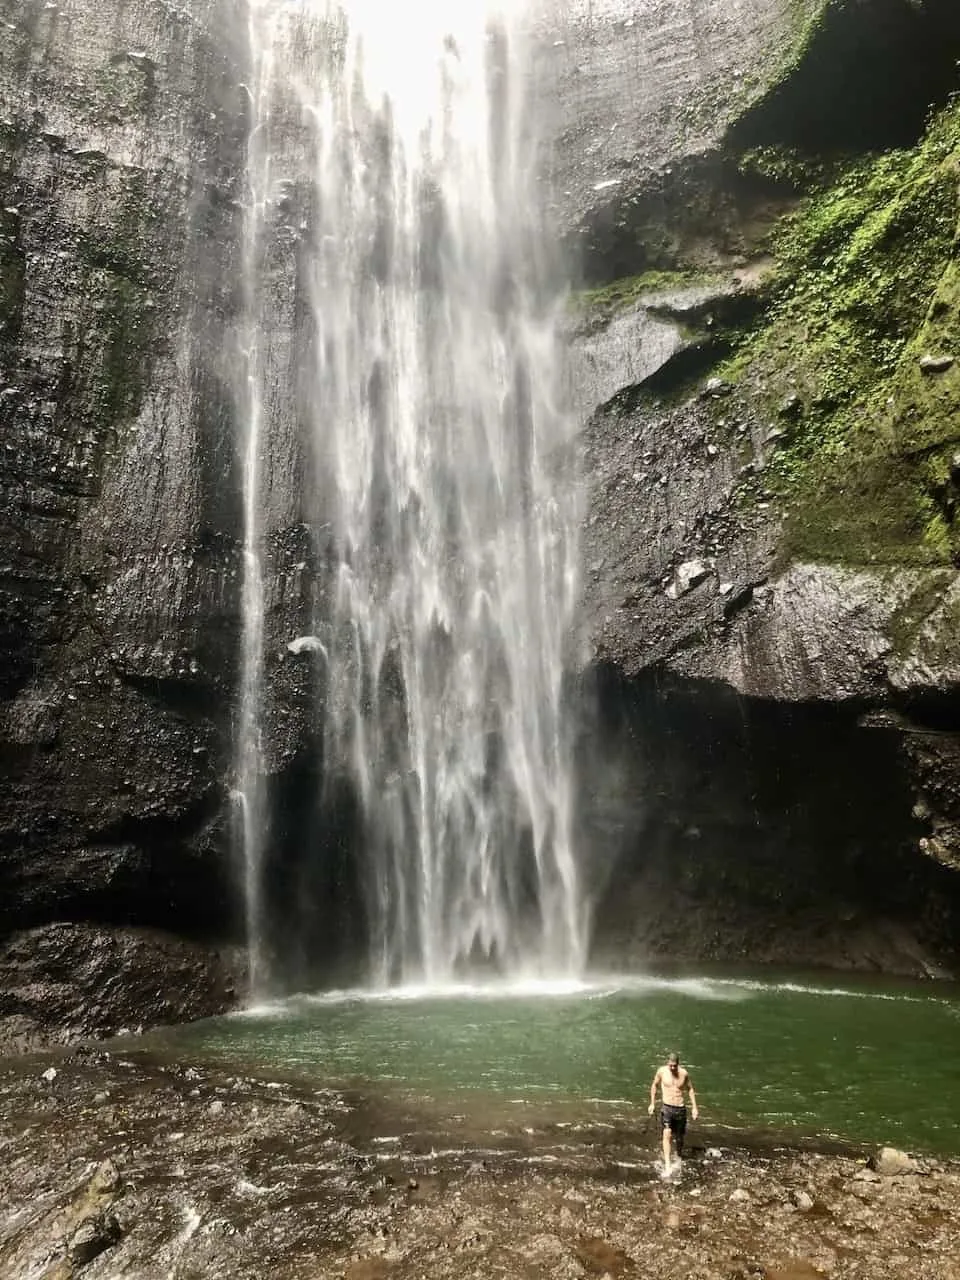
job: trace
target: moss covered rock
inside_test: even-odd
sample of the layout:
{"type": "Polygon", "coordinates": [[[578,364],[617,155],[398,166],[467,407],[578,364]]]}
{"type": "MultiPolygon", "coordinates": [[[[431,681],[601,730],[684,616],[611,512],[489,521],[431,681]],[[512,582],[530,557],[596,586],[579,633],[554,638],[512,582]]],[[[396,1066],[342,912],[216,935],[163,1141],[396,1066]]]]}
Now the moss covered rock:
{"type": "Polygon", "coordinates": [[[776,300],[766,324],[746,340],[734,366],[726,371],[771,417],[793,402],[792,426],[766,478],[786,507],[785,557],[856,563],[950,563],[955,551],[950,473],[951,441],[956,439],[957,382],[948,351],[960,345],[956,316],[955,250],[958,213],[957,161],[960,154],[960,109],[953,105],[937,117],[918,146],[841,165],[826,184],[808,195],[776,231],[776,300]]]}
{"type": "Polygon", "coordinates": [[[622,202],[636,213],[613,230],[613,252],[591,259],[618,272],[580,297],[591,341],[636,301],[648,271],[716,272],[722,280],[762,275],[752,307],[697,316],[696,362],[676,357],[603,407],[585,427],[593,498],[585,538],[584,620],[596,662],[632,679],[651,669],[696,687],[719,682],[765,704],[832,703],[897,736],[905,785],[916,794],[917,850],[950,868],[960,864],[960,773],[955,769],[960,668],[960,516],[960,272],[960,101],[951,98],[960,46],[960,14],[950,4],[880,0],[872,7],[833,0],[803,14],[803,33],[774,82],[755,95],[710,154],[680,155],[622,202]],[[671,589],[684,564],[706,569],[688,591],[671,589]]]}

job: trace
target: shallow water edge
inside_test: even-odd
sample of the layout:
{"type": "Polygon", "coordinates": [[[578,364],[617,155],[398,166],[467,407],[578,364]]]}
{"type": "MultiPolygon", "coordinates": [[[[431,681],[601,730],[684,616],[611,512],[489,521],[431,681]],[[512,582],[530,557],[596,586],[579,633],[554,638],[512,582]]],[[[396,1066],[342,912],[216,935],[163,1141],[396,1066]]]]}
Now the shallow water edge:
{"type": "Polygon", "coordinates": [[[664,1183],[658,1175],[653,1124],[615,1120],[588,1104],[564,1117],[529,1105],[488,1115],[480,1106],[455,1114],[416,1101],[309,1086],[302,1077],[231,1072],[211,1064],[161,1061],[147,1053],[118,1054],[90,1050],[2,1064],[0,1274],[16,1279],[42,1275],[89,1280],[286,1277],[411,1280],[415,1277],[569,1277],[636,1274],[659,1280],[682,1273],[705,1280],[739,1277],[882,1277],[907,1274],[919,1280],[959,1280],[952,1254],[960,1225],[960,1163],[923,1157],[890,1176],[869,1169],[865,1152],[786,1147],[759,1133],[736,1139],[707,1128],[694,1132],[679,1182],[664,1183]]]}
{"type": "Polygon", "coordinates": [[[836,975],[649,975],[572,981],[321,993],[263,1005],[245,1014],[152,1034],[143,1043],[173,1061],[197,1058],[236,1069],[279,1071],[429,1107],[437,1115],[475,1110],[487,1117],[529,1105],[562,1119],[590,1108],[627,1126],[646,1119],[647,1088],[655,1065],[676,1048],[696,1081],[705,1120],[732,1135],[767,1130],[791,1144],[801,1138],[889,1144],[960,1156],[955,1113],[957,1091],[950,1051],[960,1024],[960,992],[942,985],[837,980],[836,975]],[[924,1108],[904,1106],[903,1085],[918,1061],[924,1062],[926,1092],[924,1108]]]}

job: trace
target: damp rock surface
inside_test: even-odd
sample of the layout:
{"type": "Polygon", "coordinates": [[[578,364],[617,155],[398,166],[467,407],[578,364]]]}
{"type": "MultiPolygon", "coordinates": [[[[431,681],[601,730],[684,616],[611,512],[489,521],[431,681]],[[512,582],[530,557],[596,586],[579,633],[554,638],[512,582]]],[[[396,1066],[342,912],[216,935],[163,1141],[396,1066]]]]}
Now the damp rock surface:
{"type": "MultiPolygon", "coordinates": [[[[713,946],[771,959],[780,946],[796,960],[811,939],[823,941],[822,953],[884,967],[909,951],[932,976],[955,969],[960,783],[958,770],[957,521],[956,165],[960,126],[946,64],[960,52],[960,21],[953,6],[882,1],[869,18],[859,5],[827,5],[811,17],[803,46],[703,155],[679,135],[668,166],[632,176],[604,227],[594,221],[597,277],[580,296],[574,363],[604,353],[603,379],[580,384],[598,392],[581,434],[590,496],[584,535],[581,632],[594,667],[628,698],[660,687],[665,719],[674,709],[687,726],[670,734],[691,782],[679,805],[664,803],[664,779],[657,767],[629,777],[630,765],[608,753],[608,776],[622,779],[633,826],[618,888],[642,865],[641,846],[678,868],[683,885],[712,878],[712,901],[728,900],[723,919],[674,932],[680,954],[707,954],[713,946]],[[791,912],[750,898],[814,872],[824,848],[849,872],[860,855],[835,822],[808,824],[795,808],[788,824],[789,859],[764,859],[729,895],[716,853],[727,841],[747,791],[756,801],[757,826],[781,826],[767,789],[764,756],[751,750],[743,783],[728,793],[712,784],[725,771],[722,753],[705,763],[680,703],[699,703],[703,722],[730,692],[751,724],[775,707],[783,735],[767,742],[772,768],[785,777],[804,753],[813,769],[831,742],[805,743],[794,731],[816,707],[849,730],[851,770],[872,782],[874,799],[859,810],[862,826],[897,793],[897,813],[874,847],[885,867],[898,864],[907,907],[869,925],[880,947],[862,932],[869,893],[833,912],[833,920],[858,924],[827,943],[832,926],[791,935],[791,912]],[[620,338],[671,280],[674,293],[712,280],[712,295],[687,314],[657,306],[657,340],[646,347],[647,362],[616,357],[620,338]],[[716,572],[684,591],[684,567],[699,561],[716,572]],[[880,749],[888,754],[891,793],[873,767],[880,749]],[[912,892],[936,865],[937,889],[912,892]]],[[[654,752],[659,736],[637,724],[635,737],[654,752]]],[[[828,874],[821,903],[840,904],[828,874]]],[[[635,876],[632,901],[644,897],[635,876]]]]}
{"type": "Polygon", "coordinates": [[[79,1030],[185,1016],[198,1005],[192,965],[216,967],[216,942],[203,959],[204,941],[228,933],[236,909],[224,860],[229,812],[223,777],[229,752],[225,730],[237,615],[235,515],[231,508],[232,439],[223,390],[233,304],[230,262],[238,239],[236,199],[245,147],[239,92],[242,27],[234,0],[142,0],[91,6],[83,0],[3,0],[0,6],[0,567],[0,928],[5,992],[1,1018],[26,1041],[39,1023],[54,1037],[79,1030]],[[150,946],[132,942],[137,930],[167,932],[169,945],[152,947],[153,971],[143,988],[150,946]],[[141,1017],[128,997],[138,986],[145,1001],[141,1017]],[[172,933],[189,940],[176,960],[172,933]]]}
{"type": "Polygon", "coordinates": [[[890,1175],[870,1174],[864,1154],[778,1148],[767,1141],[731,1149],[695,1132],[679,1179],[659,1178],[654,1137],[639,1120],[600,1124],[588,1106],[559,1122],[547,1112],[512,1115],[473,1100],[453,1117],[419,1101],[343,1095],[303,1078],[266,1078],[227,1067],[193,1066],[91,1052],[63,1058],[53,1087],[38,1085],[36,1069],[8,1064],[0,1072],[0,1139],[7,1154],[1,1171],[0,1268],[12,1280],[40,1274],[116,1280],[194,1274],[210,1278],[318,1276],[347,1280],[524,1276],[638,1276],[666,1280],[681,1273],[703,1280],[778,1276],[864,1280],[907,1274],[919,1280],[957,1280],[955,1241],[960,1225],[960,1165],[920,1157],[890,1175]]]}
{"type": "Polygon", "coordinates": [[[0,943],[0,1055],[22,1053],[53,1044],[69,1044],[91,1036],[105,1036],[225,1013],[237,1005],[245,985],[245,958],[238,948],[200,945],[161,931],[61,923],[13,933],[0,943]]]}

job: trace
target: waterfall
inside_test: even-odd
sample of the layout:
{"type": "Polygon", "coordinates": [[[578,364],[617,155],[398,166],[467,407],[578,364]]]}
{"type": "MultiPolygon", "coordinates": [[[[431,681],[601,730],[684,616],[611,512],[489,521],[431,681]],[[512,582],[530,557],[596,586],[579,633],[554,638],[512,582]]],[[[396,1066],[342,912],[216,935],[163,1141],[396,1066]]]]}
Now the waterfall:
{"type": "Polygon", "coordinates": [[[261,523],[264,375],[262,316],[259,303],[260,249],[270,191],[269,100],[272,87],[272,49],[259,43],[256,7],[250,10],[249,31],[255,77],[247,88],[251,124],[247,156],[246,205],[241,250],[242,311],[238,334],[237,416],[241,429],[239,447],[243,492],[243,541],[241,603],[243,623],[240,666],[240,700],[237,751],[236,825],[243,859],[243,889],[250,989],[258,994],[264,983],[262,873],[263,853],[267,837],[260,722],[262,693],[264,632],[264,591],[261,523]]]}
{"type": "MultiPolygon", "coordinates": [[[[360,801],[373,980],[442,982],[475,965],[512,973],[576,973],[584,961],[586,917],[573,844],[570,744],[563,711],[564,647],[575,603],[578,511],[570,421],[558,399],[558,327],[564,302],[538,194],[523,15],[491,0],[397,4],[392,0],[250,0],[254,90],[245,272],[262,271],[270,201],[293,182],[304,196],[297,265],[309,391],[301,408],[314,473],[303,497],[327,577],[311,626],[324,661],[322,715],[326,777],[349,780],[360,801]],[[299,158],[293,173],[289,126],[276,173],[278,122],[296,118],[299,158]]],[[[265,816],[254,776],[263,676],[263,533],[265,440],[253,390],[246,397],[244,668],[239,761],[244,809],[249,924],[257,934],[265,816]]],[[[246,370],[258,378],[256,334],[248,333],[246,370]]],[[[254,279],[246,287],[251,321],[263,286],[254,279]]]]}

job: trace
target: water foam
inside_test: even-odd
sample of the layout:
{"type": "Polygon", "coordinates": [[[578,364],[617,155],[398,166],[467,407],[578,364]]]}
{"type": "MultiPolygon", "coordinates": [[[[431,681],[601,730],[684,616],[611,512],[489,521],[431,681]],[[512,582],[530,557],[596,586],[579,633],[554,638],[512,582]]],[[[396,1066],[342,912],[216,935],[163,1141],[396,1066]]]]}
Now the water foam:
{"type": "Polygon", "coordinates": [[[735,1003],[764,995],[799,995],[820,998],[842,998],[916,1004],[935,1003],[952,1010],[957,1007],[956,1000],[943,995],[868,990],[795,981],[712,977],[672,977],[648,974],[600,975],[579,978],[541,978],[536,976],[480,982],[413,983],[381,988],[358,987],[296,994],[284,1000],[256,1005],[234,1016],[285,1017],[303,1008],[359,1003],[395,1005],[465,1001],[490,1002],[536,1000],[605,1000],[620,997],[642,999],[666,994],[696,1001],[735,1003]]]}
{"type": "Polygon", "coordinates": [[[357,987],[294,994],[281,1001],[265,1002],[237,1012],[234,1016],[267,1017],[284,1017],[311,1007],[363,1004],[386,1006],[451,1002],[508,1002],[532,1000],[607,999],[621,996],[640,998],[666,994],[702,1001],[735,1002],[749,998],[755,988],[748,984],[733,984],[714,979],[674,978],[645,975],[576,979],[531,977],[480,982],[413,983],[381,988],[357,987]]]}
{"type": "Polygon", "coordinates": [[[711,979],[714,985],[733,988],[750,993],[776,993],[808,995],[813,997],[842,998],[908,1003],[936,1003],[952,1006],[955,1002],[947,997],[920,995],[903,992],[878,991],[843,987],[823,986],[817,984],[792,981],[773,981],[742,979],[711,979]]]}

